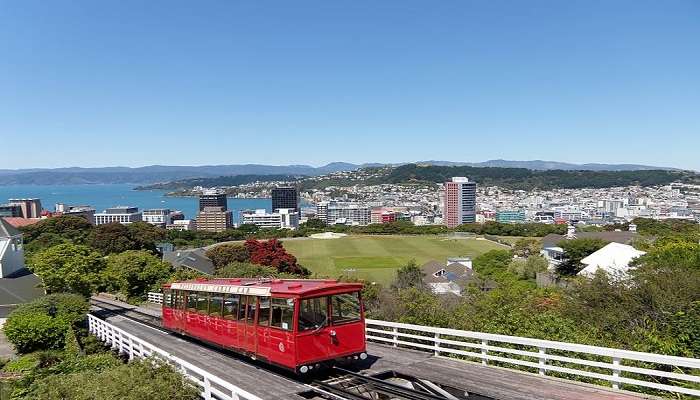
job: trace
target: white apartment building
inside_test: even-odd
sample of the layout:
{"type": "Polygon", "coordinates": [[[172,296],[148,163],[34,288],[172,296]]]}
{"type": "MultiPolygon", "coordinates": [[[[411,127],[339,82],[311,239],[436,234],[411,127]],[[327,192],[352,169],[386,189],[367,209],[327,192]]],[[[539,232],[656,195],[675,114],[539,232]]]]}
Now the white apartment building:
{"type": "Polygon", "coordinates": [[[101,213],[94,214],[95,221],[95,225],[101,225],[116,222],[123,224],[129,224],[135,222],[142,221],[142,213],[138,211],[138,207],[116,206],[105,210],[101,213]]]}
{"type": "Polygon", "coordinates": [[[327,210],[326,223],[330,225],[334,224],[357,225],[369,225],[371,222],[371,208],[368,206],[360,204],[348,203],[328,203],[327,210]]]}
{"type": "Polygon", "coordinates": [[[291,209],[282,208],[273,213],[268,213],[263,209],[259,209],[252,211],[241,212],[241,223],[255,225],[261,228],[286,229],[296,229],[299,225],[299,214],[291,209]]]}
{"type": "Polygon", "coordinates": [[[196,230],[196,220],[186,219],[184,220],[176,220],[166,225],[166,229],[169,230],[188,231],[192,231],[196,230]]]}
{"type": "Polygon", "coordinates": [[[171,217],[170,219],[171,211],[168,209],[150,209],[142,211],[142,220],[147,223],[164,227],[170,223],[171,223],[171,217]]]}

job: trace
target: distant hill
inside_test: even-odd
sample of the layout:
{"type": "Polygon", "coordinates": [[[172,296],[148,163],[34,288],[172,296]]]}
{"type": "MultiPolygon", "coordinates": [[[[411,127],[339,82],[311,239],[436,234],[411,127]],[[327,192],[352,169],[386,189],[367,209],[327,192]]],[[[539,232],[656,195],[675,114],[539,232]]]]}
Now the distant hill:
{"type": "MultiPolygon", "coordinates": [[[[334,162],[320,167],[305,165],[268,165],[258,164],[187,166],[177,166],[155,165],[134,168],[121,166],[96,168],[82,168],[78,167],[47,169],[38,168],[14,170],[0,169],[0,185],[27,184],[45,185],[56,184],[98,184],[127,183],[143,185],[176,181],[197,178],[217,178],[226,176],[253,175],[318,176],[340,171],[352,171],[361,168],[385,166],[389,164],[376,163],[356,164],[341,162],[334,162]]],[[[631,164],[576,164],[539,160],[525,161],[491,160],[483,162],[424,161],[415,163],[419,165],[518,168],[540,171],[555,170],[578,171],[607,171],[676,170],[670,168],[631,164]]],[[[396,168],[410,163],[396,163],[396,168]]]]}
{"type": "Polygon", "coordinates": [[[135,187],[136,190],[183,190],[190,189],[196,186],[209,187],[214,187],[235,186],[247,184],[255,182],[263,182],[284,181],[288,182],[297,181],[304,178],[306,176],[294,175],[234,175],[232,176],[222,176],[214,178],[194,178],[178,180],[162,183],[158,183],[140,186],[135,187]]]}
{"type": "Polygon", "coordinates": [[[466,162],[432,161],[417,162],[416,164],[424,165],[447,166],[497,167],[498,168],[523,168],[533,170],[574,170],[597,171],[623,171],[646,170],[678,170],[674,168],[632,164],[607,164],[593,163],[579,164],[551,161],[535,160],[525,161],[505,160],[499,159],[473,163],[466,162]]]}
{"type": "Polygon", "coordinates": [[[361,167],[360,165],[336,162],[320,167],[316,167],[305,165],[294,165],[278,166],[255,164],[198,166],[169,166],[155,165],[135,168],[125,167],[81,168],[80,167],[48,169],[0,170],[0,185],[27,184],[45,185],[56,184],[113,184],[117,183],[148,184],[195,178],[217,178],[223,176],[248,175],[278,175],[301,176],[314,176],[323,175],[334,172],[354,170],[361,167]]]}
{"type": "Polygon", "coordinates": [[[632,185],[649,186],[664,185],[678,181],[700,184],[700,174],[691,171],[669,170],[598,171],[570,170],[537,170],[522,168],[483,167],[463,166],[446,166],[407,164],[392,169],[387,175],[377,179],[377,183],[401,183],[422,182],[437,183],[444,182],[455,176],[465,176],[483,186],[498,186],[511,189],[520,189],[524,190],[539,189],[568,188],[601,188],[632,185]]]}

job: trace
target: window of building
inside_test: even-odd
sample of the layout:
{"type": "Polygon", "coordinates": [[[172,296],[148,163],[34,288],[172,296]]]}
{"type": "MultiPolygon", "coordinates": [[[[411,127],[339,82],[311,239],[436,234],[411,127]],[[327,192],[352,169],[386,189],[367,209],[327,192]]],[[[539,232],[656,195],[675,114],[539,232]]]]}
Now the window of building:
{"type": "Polygon", "coordinates": [[[328,322],[328,301],[327,297],[317,297],[319,298],[304,299],[300,302],[299,325],[299,331],[316,329],[324,325],[328,322]]]}
{"type": "Polygon", "coordinates": [[[274,327],[286,330],[292,330],[293,324],[292,326],[294,310],[294,299],[275,298],[271,298],[271,326],[274,327]]]}
{"type": "Polygon", "coordinates": [[[239,308],[240,300],[240,295],[226,295],[224,299],[223,308],[223,318],[229,320],[237,320],[238,318],[237,316],[239,308]]]}
{"type": "Polygon", "coordinates": [[[206,292],[199,292],[197,296],[197,306],[196,306],[198,314],[204,314],[204,315],[208,314],[208,295],[210,295],[206,292]]]}
{"type": "Polygon", "coordinates": [[[258,317],[258,326],[268,326],[270,319],[270,297],[258,297],[259,306],[258,317]]]}
{"type": "Polygon", "coordinates": [[[209,315],[216,317],[222,317],[222,313],[223,295],[216,293],[212,293],[210,297],[209,311],[209,315]]]}
{"type": "Polygon", "coordinates": [[[331,296],[331,306],[332,312],[331,317],[333,324],[338,324],[356,321],[360,319],[361,314],[360,309],[359,292],[349,293],[335,295],[331,296]]]}
{"type": "Polygon", "coordinates": [[[197,293],[195,292],[188,292],[187,295],[187,311],[190,312],[196,312],[197,310],[197,293]]]}

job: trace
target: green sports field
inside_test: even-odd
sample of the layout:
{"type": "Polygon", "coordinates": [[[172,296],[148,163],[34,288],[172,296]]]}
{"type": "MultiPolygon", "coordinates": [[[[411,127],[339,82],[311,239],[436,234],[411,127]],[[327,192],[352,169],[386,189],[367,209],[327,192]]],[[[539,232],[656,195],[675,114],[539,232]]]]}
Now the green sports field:
{"type": "Polygon", "coordinates": [[[336,239],[305,239],[284,241],[284,247],[296,257],[302,265],[310,269],[313,273],[334,278],[343,275],[356,277],[385,284],[392,281],[395,269],[413,259],[420,265],[431,260],[445,262],[448,257],[466,256],[475,257],[489,250],[504,249],[504,246],[489,241],[463,238],[458,239],[435,236],[349,236],[336,239]]]}

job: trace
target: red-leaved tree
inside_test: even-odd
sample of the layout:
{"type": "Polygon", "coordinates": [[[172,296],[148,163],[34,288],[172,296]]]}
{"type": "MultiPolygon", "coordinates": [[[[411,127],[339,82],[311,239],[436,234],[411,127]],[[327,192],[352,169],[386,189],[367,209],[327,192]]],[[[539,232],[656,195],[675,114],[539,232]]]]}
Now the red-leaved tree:
{"type": "Polygon", "coordinates": [[[250,262],[254,264],[275,267],[279,272],[283,272],[295,274],[305,274],[305,269],[297,264],[297,259],[286,251],[281,242],[276,239],[272,239],[265,241],[260,241],[253,239],[248,239],[244,244],[250,255],[250,262]]]}

